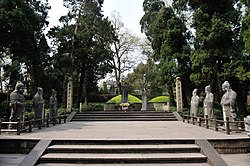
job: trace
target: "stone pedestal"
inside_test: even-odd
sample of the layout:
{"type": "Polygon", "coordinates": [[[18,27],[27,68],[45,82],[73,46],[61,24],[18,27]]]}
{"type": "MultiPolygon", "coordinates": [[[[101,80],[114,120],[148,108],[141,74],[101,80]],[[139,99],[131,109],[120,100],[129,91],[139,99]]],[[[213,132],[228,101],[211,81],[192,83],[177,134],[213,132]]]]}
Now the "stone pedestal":
{"type": "Polygon", "coordinates": [[[177,112],[181,112],[183,109],[182,94],[182,87],[180,77],[177,77],[176,80],[176,98],[177,108],[177,112]]]}

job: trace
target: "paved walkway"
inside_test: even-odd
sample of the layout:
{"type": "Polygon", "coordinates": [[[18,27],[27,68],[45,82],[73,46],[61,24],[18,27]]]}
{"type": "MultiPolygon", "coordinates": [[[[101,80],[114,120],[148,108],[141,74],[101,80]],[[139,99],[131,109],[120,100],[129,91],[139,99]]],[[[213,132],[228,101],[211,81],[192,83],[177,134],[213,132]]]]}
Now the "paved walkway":
{"type": "Polygon", "coordinates": [[[229,135],[225,134],[225,132],[217,132],[212,129],[208,129],[179,121],[174,121],[170,122],[166,121],[115,121],[110,122],[71,122],[54,126],[47,128],[43,128],[40,130],[36,130],[30,133],[22,133],[19,136],[15,135],[6,135],[4,134],[0,135],[0,138],[9,138],[40,139],[173,139],[190,139],[207,139],[244,138],[248,138],[248,135],[245,133],[232,133],[229,135]]]}
{"type": "MultiPolygon", "coordinates": [[[[40,130],[35,130],[31,133],[21,133],[21,135],[8,135],[4,134],[0,135],[0,139],[7,139],[11,138],[20,139],[78,139],[82,140],[87,139],[226,139],[249,138],[247,134],[243,132],[241,133],[232,133],[229,135],[225,134],[225,132],[217,132],[212,129],[208,129],[179,121],[174,121],[170,122],[166,121],[114,121],[110,122],[71,122],[54,126],[47,128],[43,128],[40,130]]],[[[231,166],[237,165],[244,166],[249,165],[250,161],[250,156],[247,154],[235,154],[231,155],[222,155],[225,161],[231,166]]]]}

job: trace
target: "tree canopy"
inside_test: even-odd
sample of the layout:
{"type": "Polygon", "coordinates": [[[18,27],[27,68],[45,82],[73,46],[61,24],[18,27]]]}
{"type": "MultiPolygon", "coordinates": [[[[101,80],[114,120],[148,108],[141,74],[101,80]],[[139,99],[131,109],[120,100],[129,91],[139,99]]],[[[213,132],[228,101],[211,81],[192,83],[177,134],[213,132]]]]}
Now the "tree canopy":
{"type": "Polygon", "coordinates": [[[69,79],[66,77],[72,77],[77,84],[78,102],[86,102],[87,104],[88,95],[93,92],[97,90],[96,86],[99,79],[104,77],[107,72],[111,71],[111,66],[112,54],[110,44],[114,39],[115,41],[114,29],[111,23],[108,19],[103,17],[101,9],[102,7],[103,1],[98,0],[87,0],[83,1],[77,0],[65,0],[64,5],[69,9],[69,13],[65,16],[62,16],[60,20],[63,25],[62,27],[55,27],[51,30],[50,34],[53,38],[55,43],[57,47],[57,53],[55,57],[61,63],[57,66],[61,71],[61,68],[65,68],[66,73],[61,73],[65,80],[69,79]]]}
{"type": "Polygon", "coordinates": [[[60,18],[61,26],[55,26],[49,30],[47,37],[44,31],[48,24],[47,20],[49,8],[47,0],[0,0],[0,40],[1,90],[8,85],[14,85],[17,80],[24,81],[29,94],[34,94],[38,86],[45,87],[45,94],[49,93],[51,89],[56,89],[61,99],[65,99],[67,81],[71,77],[74,83],[75,95],[75,103],[83,102],[88,103],[88,95],[98,93],[97,82],[109,73],[115,72],[118,85],[121,81],[122,63],[129,59],[124,58],[139,51],[135,50],[140,47],[142,51],[131,58],[135,58],[141,53],[147,57],[146,62],[144,59],[138,62],[138,66],[127,77],[124,81],[129,83],[133,89],[139,90],[146,89],[151,98],[167,91],[170,97],[170,104],[174,106],[175,78],[180,77],[182,82],[184,106],[188,108],[192,90],[197,87],[202,92],[206,85],[211,85],[216,101],[220,100],[222,93],[221,85],[226,80],[230,82],[233,90],[237,91],[237,106],[243,116],[247,114],[246,105],[250,82],[250,19],[249,0],[225,0],[215,1],[193,0],[144,0],[142,5],[144,13],[140,21],[141,30],[146,36],[147,40],[141,40],[129,31],[120,31],[123,26],[119,17],[109,18],[103,16],[102,9],[104,0],[64,0],[64,6],[68,9],[68,13],[60,18]],[[52,41],[53,45],[47,45],[48,38],[52,41]]]}

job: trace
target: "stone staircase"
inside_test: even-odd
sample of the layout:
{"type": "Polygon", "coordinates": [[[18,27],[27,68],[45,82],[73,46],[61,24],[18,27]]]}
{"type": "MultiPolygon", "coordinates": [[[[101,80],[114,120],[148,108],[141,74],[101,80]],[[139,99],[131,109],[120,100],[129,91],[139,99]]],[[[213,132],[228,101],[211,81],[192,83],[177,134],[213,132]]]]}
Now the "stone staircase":
{"type": "Polygon", "coordinates": [[[71,120],[72,121],[177,121],[178,119],[176,115],[177,114],[171,113],[173,112],[156,111],[110,111],[86,111],[84,112],[79,112],[75,114],[71,120]]]}
{"type": "Polygon", "coordinates": [[[37,164],[40,166],[69,165],[104,165],[135,165],[133,166],[141,165],[145,165],[150,166],[168,164],[175,166],[183,164],[193,166],[197,165],[202,166],[208,165],[207,162],[207,157],[200,152],[201,151],[199,146],[195,144],[195,140],[53,140],[43,155],[39,159],[37,164]]]}

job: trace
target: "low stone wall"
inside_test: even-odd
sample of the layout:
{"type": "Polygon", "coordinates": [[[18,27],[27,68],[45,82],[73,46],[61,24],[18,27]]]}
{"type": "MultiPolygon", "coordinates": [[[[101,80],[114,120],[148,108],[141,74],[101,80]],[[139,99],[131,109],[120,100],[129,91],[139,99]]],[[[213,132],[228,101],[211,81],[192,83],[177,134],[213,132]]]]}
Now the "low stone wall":
{"type": "MultiPolygon", "coordinates": [[[[118,110],[118,107],[116,107],[116,104],[105,104],[104,107],[104,111],[117,110],[118,110]]],[[[136,104],[131,104],[131,107],[133,107],[133,110],[136,111],[140,111],[141,109],[141,104],[140,104],[134,103],[136,104]]]]}
{"type": "MultiPolygon", "coordinates": [[[[240,139],[226,139],[208,140],[210,144],[214,147],[219,154],[237,154],[250,153],[250,138],[242,138],[240,139]]],[[[24,154],[28,154],[35,146],[39,141],[39,140],[19,139],[0,139],[0,154],[19,154],[17,153],[24,154]]]]}
{"type": "Polygon", "coordinates": [[[243,138],[241,139],[227,139],[213,140],[209,140],[210,144],[216,149],[219,154],[235,154],[246,153],[250,153],[250,138],[243,138]]]}
{"type": "Polygon", "coordinates": [[[39,141],[40,140],[34,140],[18,139],[0,139],[0,153],[3,154],[16,154],[20,153],[21,154],[28,154],[39,141]]]}

